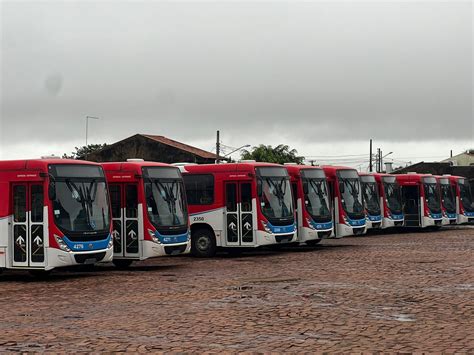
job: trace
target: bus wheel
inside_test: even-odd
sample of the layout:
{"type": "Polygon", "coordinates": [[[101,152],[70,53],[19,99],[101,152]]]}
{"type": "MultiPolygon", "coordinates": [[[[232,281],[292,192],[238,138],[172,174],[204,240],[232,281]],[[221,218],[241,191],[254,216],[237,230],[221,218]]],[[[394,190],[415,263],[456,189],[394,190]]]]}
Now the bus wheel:
{"type": "Polygon", "coordinates": [[[213,234],[210,230],[206,229],[198,229],[192,234],[191,243],[191,251],[194,257],[213,257],[216,253],[216,242],[215,238],[213,234]]]}
{"type": "Polygon", "coordinates": [[[306,244],[309,246],[315,246],[321,242],[321,239],[316,239],[318,240],[310,240],[306,241],[306,244]]]}
{"type": "Polygon", "coordinates": [[[132,264],[133,260],[127,259],[115,259],[112,261],[115,266],[120,269],[125,269],[129,267],[132,264]]]}

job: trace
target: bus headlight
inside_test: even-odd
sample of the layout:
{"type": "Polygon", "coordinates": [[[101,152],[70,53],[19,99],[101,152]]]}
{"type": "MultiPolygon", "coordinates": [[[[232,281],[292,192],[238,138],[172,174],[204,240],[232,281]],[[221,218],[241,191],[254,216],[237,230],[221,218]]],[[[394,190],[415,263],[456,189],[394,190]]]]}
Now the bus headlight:
{"type": "Polygon", "coordinates": [[[56,241],[58,244],[59,248],[63,251],[67,252],[71,252],[71,250],[67,245],[63,239],[57,235],[54,234],[54,237],[56,241]]]}
{"type": "Polygon", "coordinates": [[[345,215],[343,215],[343,219],[345,224],[349,226],[351,226],[349,222],[349,221],[345,215]]]}
{"type": "Polygon", "coordinates": [[[149,229],[148,230],[149,234],[152,241],[158,244],[161,244],[160,240],[156,236],[155,232],[153,230],[149,229]]]}
{"type": "Polygon", "coordinates": [[[272,234],[273,234],[273,232],[264,221],[261,221],[263,227],[267,233],[272,234]]]}
{"type": "Polygon", "coordinates": [[[310,229],[315,230],[317,229],[313,226],[313,225],[309,219],[310,218],[306,218],[307,223],[310,229]]]}
{"type": "Polygon", "coordinates": [[[108,243],[107,249],[111,249],[113,246],[113,239],[111,236],[108,243]]]}

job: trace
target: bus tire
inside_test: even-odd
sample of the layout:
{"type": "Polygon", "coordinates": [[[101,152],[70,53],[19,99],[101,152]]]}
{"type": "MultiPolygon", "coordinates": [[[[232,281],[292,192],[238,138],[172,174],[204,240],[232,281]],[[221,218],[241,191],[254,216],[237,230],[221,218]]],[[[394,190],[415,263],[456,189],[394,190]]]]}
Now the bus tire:
{"type": "Polygon", "coordinates": [[[120,269],[125,269],[129,267],[132,264],[133,260],[127,259],[115,259],[112,261],[115,266],[120,269]]]}
{"type": "Polygon", "coordinates": [[[316,239],[318,240],[310,240],[306,241],[306,244],[309,246],[315,246],[321,242],[321,239],[316,239]]]}
{"type": "Polygon", "coordinates": [[[191,240],[191,252],[193,256],[203,258],[213,257],[216,253],[217,248],[216,245],[216,240],[214,234],[209,229],[205,228],[201,228],[192,233],[191,240]]]}

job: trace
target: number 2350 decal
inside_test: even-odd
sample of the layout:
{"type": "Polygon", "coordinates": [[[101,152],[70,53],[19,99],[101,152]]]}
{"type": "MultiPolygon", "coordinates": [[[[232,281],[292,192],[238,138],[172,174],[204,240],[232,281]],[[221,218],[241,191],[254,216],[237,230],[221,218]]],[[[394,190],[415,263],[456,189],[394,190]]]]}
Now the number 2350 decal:
{"type": "Polygon", "coordinates": [[[204,217],[193,217],[193,220],[194,222],[199,221],[204,221],[204,217]]]}

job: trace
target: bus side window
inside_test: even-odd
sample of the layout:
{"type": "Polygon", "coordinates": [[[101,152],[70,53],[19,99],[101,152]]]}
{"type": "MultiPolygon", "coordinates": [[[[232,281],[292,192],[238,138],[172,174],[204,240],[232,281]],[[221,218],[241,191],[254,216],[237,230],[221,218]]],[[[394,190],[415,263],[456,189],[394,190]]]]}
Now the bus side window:
{"type": "Polygon", "coordinates": [[[14,221],[17,222],[26,222],[26,186],[24,185],[17,185],[13,187],[13,209],[14,221]]]}
{"type": "Polygon", "coordinates": [[[214,179],[213,175],[198,175],[184,174],[183,178],[185,186],[187,199],[188,204],[193,205],[206,205],[213,204],[214,200],[214,179]]]}
{"type": "Polygon", "coordinates": [[[126,185],[126,217],[129,218],[137,218],[138,216],[138,201],[137,186],[135,185],[126,185]]]}
{"type": "Polygon", "coordinates": [[[43,190],[43,186],[39,185],[33,185],[31,188],[31,221],[34,222],[38,223],[43,222],[43,209],[44,201],[43,190]]]}
{"type": "Polygon", "coordinates": [[[111,184],[110,186],[109,184],[110,197],[112,213],[113,218],[121,218],[121,190],[119,185],[115,184],[111,184]]]}

